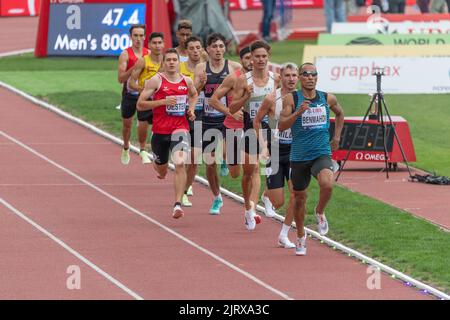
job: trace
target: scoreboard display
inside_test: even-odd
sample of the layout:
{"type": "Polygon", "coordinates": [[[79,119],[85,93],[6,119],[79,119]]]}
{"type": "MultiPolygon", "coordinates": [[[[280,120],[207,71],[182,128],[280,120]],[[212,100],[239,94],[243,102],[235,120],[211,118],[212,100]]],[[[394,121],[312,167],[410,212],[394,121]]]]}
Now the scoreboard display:
{"type": "MultiPolygon", "coordinates": [[[[394,127],[396,132],[405,153],[406,160],[409,162],[415,162],[416,158],[412,139],[407,121],[403,118],[399,116],[392,116],[392,125],[387,118],[384,118],[385,130],[385,139],[383,139],[383,130],[380,122],[376,120],[367,120],[362,124],[363,117],[346,117],[344,121],[344,125],[341,136],[339,149],[332,152],[332,158],[337,161],[341,161],[345,159],[349,149],[351,149],[348,160],[353,161],[385,161],[384,150],[384,143],[386,144],[387,160],[392,163],[402,162],[403,158],[401,152],[400,147],[394,135],[394,127]]],[[[330,140],[334,135],[335,123],[335,119],[330,118],[330,126],[329,130],[330,136],[330,140]]]]}
{"type": "Polygon", "coordinates": [[[139,24],[145,25],[147,35],[152,32],[164,32],[166,46],[170,46],[172,42],[171,35],[171,27],[168,14],[167,2],[159,0],[40,0],[41,4],[37,38],[35,52],[35,57],[58,56],[119,56],[122,51],[131,45],[129,30],[132,25],[139,24]]]}
{"type": "Polygon", "coordinates": [[[146,5],[142,3],[74,3],[70,4],[62,3],[50,3],[49,26],[47,46],[47,54],[62,56],[67,55],[90,56],[116,56],[132,44],[129,35],[129,29],[132,24],[145,24],[146,5]]]}

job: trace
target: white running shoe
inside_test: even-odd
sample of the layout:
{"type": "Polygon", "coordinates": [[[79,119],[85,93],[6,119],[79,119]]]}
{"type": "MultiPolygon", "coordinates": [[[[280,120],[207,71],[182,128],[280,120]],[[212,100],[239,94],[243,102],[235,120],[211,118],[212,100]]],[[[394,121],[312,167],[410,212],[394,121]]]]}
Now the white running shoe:
{"type": "Polygon", "coordinates": [[[142,164],[147,164],[151,163],[151,161],[149,157],[149,155],[145,150],[141,150],[143,151],[140,151],[139,156],[140,156],[142,160],[142,164]]]}
{"type": "Polygon", "coordinates": [[[253,210],[250,210],[245,212],[245,223],[247,230],[254,230],[256,226],[255,214],[253,210]]]}
{"type": "Polygon", "coordinates": [[[328,233],[329,229],[328,223],[326,218],[325,214],[319,214],[315,213],[317,223],[318,231],[320,234],[320,235],[324,236],[328,233]]]}
{"type": "Polygon", "coordinates": [[[263,194],[262,193],[261,199],[265,207],[265,216],[271,218],[273,218],[276,214],[275,209],[272,204],[269,198],[263,194]]]}
{"type": "Polygon", "coordinates": [[[297,238],[297,242],[295,248],[296,246],[295,253],[296,255],[301,256],[305,256],[307,251],[306,244],[306,239],[307,237],[306,232],[302,238],[297,238]]]}
{"type": "Polygon", "coordinates": [[[121,159],[121,163],[124,165],[128,165],[130,161],[129,149],[126,150],[122,148],[121,159]]]}
{"type": "Polygon", "coordinates": [[[175,207],[174,205],[172,217],[175,219],[178,219],[184,216],[184,212],[181,207],[180,205],[176,205],[175,207]]]}
{"type": "Polygon", "coordinates": [[[295,248],[296,246],[295,244],[290,241],[288,237],[279,237],[278,240],[278,246],[283,248],[290,249],[295,248]]]}
{"type": "Polygon", "coordinates": [[[192,184],[188,189],[186,194],[189,196],[193,196],[194,195],[193,192],[192,184]]]}
{"type": "Polygon", "coordinates": [[[192,203],[190,202],[188,197],[187,194],[183,194],[182,198],[181,203],[183,207],[192,207],[192,203]]]}

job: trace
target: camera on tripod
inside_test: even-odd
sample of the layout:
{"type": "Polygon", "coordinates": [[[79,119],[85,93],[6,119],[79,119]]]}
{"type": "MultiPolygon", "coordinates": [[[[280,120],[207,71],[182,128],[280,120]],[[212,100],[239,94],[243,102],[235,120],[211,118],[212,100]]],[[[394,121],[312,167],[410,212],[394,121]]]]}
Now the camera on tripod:
{"type": "Polygon", "coordinates": [[[373,69],[372,75],[377,77],[376,78],[377,88],[377,92],[374,94],[368,94],[371,98],[371,100],[375,94],[375,96],[374,101],[373,101],[369,116],[368,115],[369,120],[379,120],[380,115],[379,110],[381,106],[381,101],[380,97],[382,96],[381,85],[381,77],[385,75],[385,73],[384,68],[378,67],[373,69]]]}

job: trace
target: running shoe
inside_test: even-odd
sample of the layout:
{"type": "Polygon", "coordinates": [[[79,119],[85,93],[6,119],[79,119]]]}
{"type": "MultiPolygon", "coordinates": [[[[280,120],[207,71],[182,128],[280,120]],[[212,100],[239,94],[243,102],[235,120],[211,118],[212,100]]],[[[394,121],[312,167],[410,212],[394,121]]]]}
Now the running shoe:
{"type": "Polygon", "coordinates": [[[306,232],[302,238],[297,238],[297,242],[295,248],[295,254],[299,256],[305,256],[307,251],[306,242],[307,234],[306,236],[306,232]]]}
{"type": "Polygon", "coordinates": [[[193,192],[192,184],[188,189],[186,194],[189,196],[193,196],[194,195],[193,192]]]}
{"type": "Polygon", "coordinates": [[[227,164],[224,162],[222,162],[220,170],[220,175],[223,176],[227,176],[229,174],[229,170],[227,164]]]}
{"type": "Polygon", "coordinates": [[[219,215],[220,213],[220,209],[223,205],[223,200],[219,198],[215,198],[212,204],[211,208],[209,212],[212,215],[219,215]]]}
{"type": "Polygon", "coordinates": [[[139,156],[140,156],[142,160],[142,164],[147,164],[151,163],[151,161],[149,157],[149,155],[145,150],[141,150],[139,154],[139,156]]]}
{"type": "Polygon", "coordinates": [[[253,210],[249,210],[245,212],[245,224],[248,231],[254,230],[256,226],[255,215],[254,211],[253,210]]]}
{"type": "Polygon", "coordinates": [[[288,237],[279,237],[278,240],[278,246],[283,248],[290,249],[295,248],[296,246],[295,244],[290,241],[288,237]]]}
{"type": "Polygon", "coordinates": [[[128,165],[130,161],[129,149],[125,150],[126,149],[122,149],[121,158],[121,163],[124,165],[128,165]]]}
{"type": "Polygon", "coordinates": [[[327,221],[325,214],[318,214],[316,211],[316,214],[315,212],[318,229],[318,232],[323,236],[327,234],[329,230],[328,222],[327,221]]]}
{"type": "Polygon", "coordinates": [[[172,217],[175,219],[178,219],[184,216],[184,212],[181,207],[180,205],[176,205],[175,207],[174,205],[172,217]]]}
{"type": "Polygon", "coordinates": [[[264,192],[261,196],[261,199],[265,207],[265,216],[271,218],[275,217],[276,214],[275,209],[272,204],[270,200],[267,196],[264,196],[264,192]]]}
{"type": "Polygon", "coordinates": [[[182,198],[181,203],[183,207],[191,207],[192,205],[192,203],[190,202],[188,197],[187,194],[183,194],[182,198]]]}

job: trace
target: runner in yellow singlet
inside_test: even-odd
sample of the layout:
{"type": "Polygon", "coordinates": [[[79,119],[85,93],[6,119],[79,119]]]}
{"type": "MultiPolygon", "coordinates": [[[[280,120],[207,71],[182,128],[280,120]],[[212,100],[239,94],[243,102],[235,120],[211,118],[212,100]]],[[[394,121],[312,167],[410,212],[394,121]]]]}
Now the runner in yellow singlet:
{"type": "MultiPolygon", "coordinates": [[[[164,42],[164,36],[162,33],[154,32],[149,35],[149,45],[150,53],[139,59],[133,69],[129,85],[133,89],[140,92],[144,89],[145,81],[151,78],[159,71],[163,56],[164,42]]],[[[151,162],[145,149],[148,133],[148,126],[153,123],[153,113],[152,109],[147,111],[138,111],[137,113],[139,122],[138,129],[138,136],[140,147],[140,156],[144,165],[151,162]]]]}
{"type": "MultiPolygon", "coordinates": [[[[198,169],[197,159],[201,153],[201,140],[202,132],[201,121],[203,110],[204,93],[199,85],[197,89],[198,94],[198,98],[195,109],[195,115],[196,117],[195,121],[189,121],[191,144],[191,160],[187,167],[187,181],[185,193],[182,198],[182,206],[192,206],[192,203],[188,200],[188,195],[193,195],[192,184],[197,173],[198,169]],[[196,138],[195,131],[199,131],[197,134],[199,138],[196,138]],[[196,127],[199,128],[195,130],[196,127]]],[[[194,80],[194,72],[196,65],[202,62],[202,56],[203,48],[201,39],[193,35],[186,40],[185,45],[187,49],[188,59],[187,61],[180,63],[180,73],[194,80]]]]}

